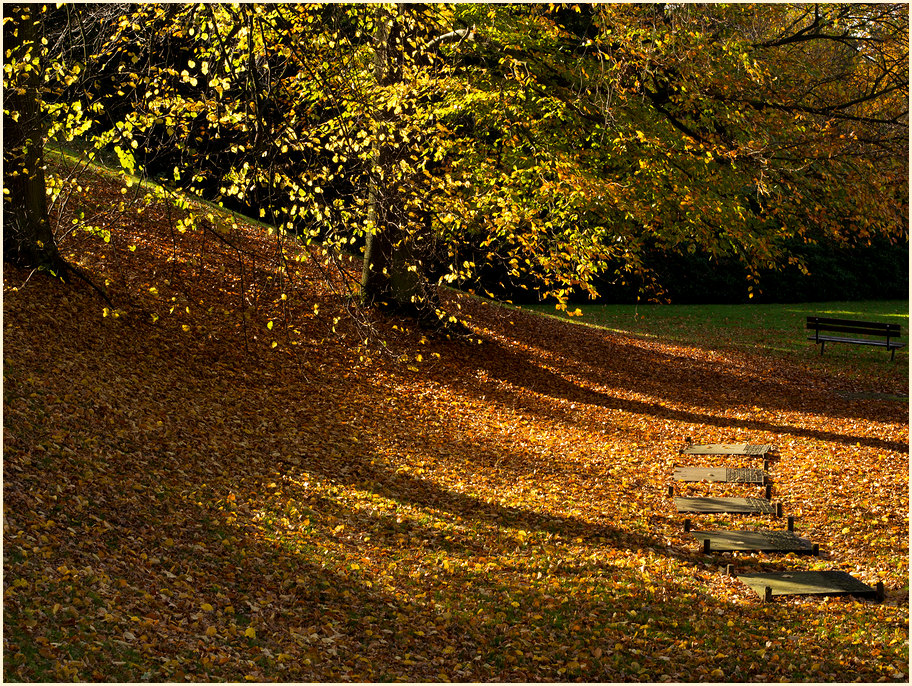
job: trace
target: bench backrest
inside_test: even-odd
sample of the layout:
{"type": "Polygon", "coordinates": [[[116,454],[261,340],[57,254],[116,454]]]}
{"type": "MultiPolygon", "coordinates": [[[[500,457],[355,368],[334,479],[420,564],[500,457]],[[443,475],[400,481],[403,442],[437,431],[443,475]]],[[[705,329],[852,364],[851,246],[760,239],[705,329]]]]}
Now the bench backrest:
{"type": "Polygon", "coordinates": [[[813,329],[819,331],[825,331],[856,334],[876,335],[890,337],[899,337],[901,330],[900,324],[884,323],[810,316],[807,319],[807,329],[813,329]]]}

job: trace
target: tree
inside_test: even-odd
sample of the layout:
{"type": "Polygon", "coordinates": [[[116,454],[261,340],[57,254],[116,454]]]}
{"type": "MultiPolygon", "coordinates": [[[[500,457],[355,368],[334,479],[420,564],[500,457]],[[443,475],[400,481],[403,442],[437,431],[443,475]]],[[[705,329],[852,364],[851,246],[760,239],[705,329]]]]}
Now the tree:
{"type": "Polygon", "coordinates": [[[435,289],[445,283],[495,292],[498,279],[565,303],[571,293],[591,293],[606,271],[650,289],[649,255],[656,250],[704,253],[714,260],[737,258],[747,270],[749,291],[757,271],[800,261],[791,251],[796,239],[865,241],[876,235],[908,239],[908,14],[905,5],[392,5],[158,5],[120,6],[83,59],[86,74],[74,84],[48,81],[46,102],[81,102],[81,125],[97,146],[115,150],[127,170],[144,170],[189,191],[257,212],[283,232],[314,243],[330,263],[345,250],[364,250],[364,269],[350,284],[366,302],[440,316],[435,289]]]}
{"type": "MultiPolygon", "coordinates": [[[[507,73],[499,84],[499,104],[488,113],[489,130],[522,130],[527,136],[500,136],[501,150],[514,153],[508,164],[514,170],[534,170],[530,157],[563,152],[563,166],[554,161],[540,166],[565,171],[570,193],[586,191],[576,208],[593,236],[593,226],[604,226],[605,251],[613,260],[621,280],[632,274],[648,284],[649,270],[643,257],[656,247],[671,251],[703,251],[713,259],[738,258],[752,275],[796,259],[787,249],[797,235],[811,241],[822,235],[864,241],[876,234],[907,239],[908,125],[907,9],[903,6],[673,5],[599,5],[564,9],[534,8],[511,23],[491,22],[490,39],[478,41],[481,69],[489,70],[499,55],[521,72],[521,79],[507,73]],[[547,130],[548,112],[559,124],[547,130]],[[511,122],[503,122],[512,107],[517,114],[511,122]]],[[[481,155],[472,167],[491,179],[493,156],[481,155]]],[[[468,9],[463,21],[479,24],[487,18],[482,7],[468,9]]]]}
{"type": "Polygon", "coordinates": [[[45,269],[64,279],[68,276],[67,264],[59,254],[49,219],[43,163],[44,127],[41,96],[43,66],[42,59],[43,48],[41,22],[42,7],[38,5],[4,5],[4,42],[5,50],[4,73],[4,203],[3,244],[5,258],[23,266],[45,269]]]}

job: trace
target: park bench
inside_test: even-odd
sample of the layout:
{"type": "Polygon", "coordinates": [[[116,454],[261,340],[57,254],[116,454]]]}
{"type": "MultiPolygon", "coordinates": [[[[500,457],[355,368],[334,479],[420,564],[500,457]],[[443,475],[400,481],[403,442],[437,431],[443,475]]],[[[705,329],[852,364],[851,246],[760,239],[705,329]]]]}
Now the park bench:
{"type": "Polygon", "coordinates": [[[807,330],[814,330],[814,335],[807,338],[821,345],[821,356],[827,342],[833,342],[884,347],[891,351],[891,360],[894,359],[896,349],[904,347],[905,343],[895,340],[890,340],[900,337],[900,324],[884,323],[810,316],[807,319],[807,330]],[[835,333],[852,335],[831,335],[835,333]],[[864,338],[859,336],[869,336],[864,338]]]}

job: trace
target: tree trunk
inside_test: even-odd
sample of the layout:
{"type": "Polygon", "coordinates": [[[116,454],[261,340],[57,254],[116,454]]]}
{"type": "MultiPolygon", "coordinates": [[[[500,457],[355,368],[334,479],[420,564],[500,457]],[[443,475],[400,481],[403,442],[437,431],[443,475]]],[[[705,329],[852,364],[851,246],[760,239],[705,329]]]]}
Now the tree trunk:
{"type": "MultiPolygon", "coordinates": [[[[373,226],[373,232],[366,237],[361,286],[362,304],[387,307],[416,313],[424,309],[425,296],[422,279],[411,248],[411,237],[406,225],[408,220],[394,170],[395,161],[402,155],[403,143],[397,143],[394,136],[387,135],[383,140],[375,139],[373,154],[373,171],[369,205],[369,219],[373,226]]],[[[383,87],[395,84],[402,79],[403,43],[401,25],[393,14],[401,8],[390,10],[380,7],[378,11],[378,19],[375,37],[375,75],[379,86],[383,87]]],[[[378,129],[383,131],[396,116],[390,108],[382,104],[378,129]]]]}
{"type": "Polygon", "coordinates": [[[3,236],[4,259],[23,266],[44,268],[64,279],[69,275],[66,263],[59,254],[48,216],[43,153],[43,131],[40,94],[41,74],[40,56],[41,50],[40,5],[4,5],[4,40],[7,62],[13,65],[12,76],[5,74],[3,127],[4,137],[4,203],[3,236]]]}

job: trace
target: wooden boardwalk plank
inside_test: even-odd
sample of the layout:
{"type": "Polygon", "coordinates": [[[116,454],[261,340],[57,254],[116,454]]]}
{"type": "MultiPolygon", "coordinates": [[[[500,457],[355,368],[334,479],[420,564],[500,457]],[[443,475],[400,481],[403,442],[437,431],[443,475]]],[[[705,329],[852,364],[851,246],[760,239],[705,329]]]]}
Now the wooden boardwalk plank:
{"type": "Polygon", "coordinates": [[[876,597],[880,596],[880,591],[856,579],[847,573],[839,570],[830,571],[798,571],[739,575],[737,578],[748,586],[762,597],[766,597],[766,588],[771,588],[771,596],[792,595],[855,595],[876,597]]]}
{"type": "Polygon", "coordinates": [[[737,443],[735,444],[690,444],[682,450],[682,454],[699,455],[738,455],[763,456],[774,451],[774,447],[769,444],[759,444],[737,443]]]}
{"type": "Polygon", "coordinates": [[[768,476],[765,471],[758,469],[719,467],[674,467],[673,480],[681,482],[698,482],[702,481],[732,483],[765,484],[768,476]]]}
{"type": "Polygon", "coordinates": [[[704,543],[704,552],[796,552],[814,554],[818,554],[818,547],[805,539],[801,538],[789,531],[691,531],[690,534],[704,543]]]}
{"type": "Polygon", "coordinates": [[[781,509],[765,498],[710,497],[675,497],[674,502],[678,512],[685,513],[722,513],[745,514],[764,514],[781,515],[781,509]]]}

